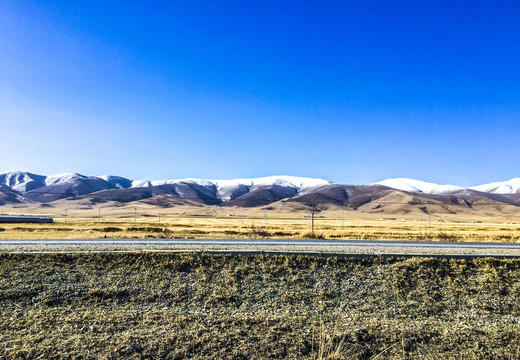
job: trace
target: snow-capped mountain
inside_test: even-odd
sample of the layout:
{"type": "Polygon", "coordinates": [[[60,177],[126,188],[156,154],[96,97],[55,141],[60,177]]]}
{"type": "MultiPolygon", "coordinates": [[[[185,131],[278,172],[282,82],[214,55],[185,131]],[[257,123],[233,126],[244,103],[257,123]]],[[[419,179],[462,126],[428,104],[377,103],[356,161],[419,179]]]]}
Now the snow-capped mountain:
{"type": "Polygon", "coordinates": [[[245,179],[223,180],[210,180],[191,178],[171,180],[134,180],[118,176],[107,175],[97,176],[87,176],[75,173],[68,173],[49,176],[39,175],[27,172],[11,172],[0,174],[0,184],[5,204],[9,202],[49,203],[61,199],[90,199],[91,203],[146,201],[150,204],[159,204],[164,206],[195,201],[200,204],[226,206],[262,206],[286,199],[310,202],[315,198],[334,204],[347,204],[353,208],[385,196],[410,196],[432,199],[451,204],[460,199],[460,203],[473,204],[476,198],[481,198],[480,203],[496,202],[503,204],[513,204],[520,203],[520,178],[499,182],[466,188],[453,185],[443,185],[405,178],[387,179],[371,185],[340,185],[328,180],[304,177],[284,176],[273,176],[245,179]],[[400,195],[393,189],[401,191],[400,195]]]}
{"type": "Polygon", "coordinates": [[[508,181],[500,182],[495,182],[472,187],[470,189],[478,191],[499,194],[511,194],[520,193],[520,178],[514,178],[508,181]]]}
{"type": "Polygon", "coordinates": [[[27,172],[15,171],[17,172],[12,172],[4,173],[0,174],[0,185],[3,185],[13,190],[21,192],[25,192],[41,187],[45,185],[46,176],[38,175],[27,172]]]}
{"type": "Polygon", "coordinates": [[[176,195],[183,196],[194,191],[201,196],[214,198],[216,200],[230,200],[249,193],[262,189],[277,187],[277,197],[287,197],[281,194],[288,194],[292,196],[305,193],[317,187],[333,184],[331,181],[304,177],[282,176],[274,176],[258,178],[227,180],[209,180],[190,178],[171,180],[132,180],[124,177],[108,175],[96,176],[87,176],[75,173],[67,173],[49,176],[38,175],[25,172],[12,172],[0,174],[0,184],[22,193],[29,199],[40,202],[48,202],[64,198],[83,195],[105,190],[161,187],[167,185],[178,185],[170,188],[175,190],[176,195]],[[284,192],[279,189],[290,189],[284,192]]]}
{"type": "Polygon", "coordinates": [[[194,184],[205,187],[212,187],[216,188],[217,194],[220,199],[228,200],[235,197],[239,194],[242,195],[254,191],[261,187],[270,186],[290,187],[296,189],[298,193],[302,194],[311,189],[321,186],[332,184],[334,182],[328,180],[304,177],[284,176],[270,176],[267,177],[243,179],[223,180],[206,180],[193,178],[189,178],[174,180],[142,181],[132,181],[131,187],[146,187],[168,185],[183,183],[194,184]]]}
{"type": "Polygon", "coordinates": [[[6,186],[23,194],[23,196],[31,200],[39,202],[49,202],[64,198],[92,193],[97,191],[117,188],[101,178],[93,176],[86,176],[75,173],[68,173],[49,176],[38,175],[30,173],[18,172],[7,173],[0,174],[0,184],[6,186]]]}
{"type": "Polygon", "coordinates": [[[516,178],[502,182],[495,182],[466,188],[453,185],[443,185],[405,178],[396,178],[394,179],[388,179],[375,183],[377,184],[404,191],[417,193],[438,194],[463,193],[472,190],[486,193],[499,194],[511,194],[520,193],[520,178],[516,178]]]}
{"type": "Polygon", "coordinates": [[[133,187],[133,181],[129,179],[122,177],[118,176],[106,175],[98,176],[98,178],[105,180],[107,182],[115,187],[115,188],[122,189],[133,187]]]}
{"type": "Polygon", "coordinates": [[[465,188],[459,186],[449,185],[441,185],[412,179],[404,178],[397,178],[393,179],[389,179],[378,182],[375,184],[381,185],[400,190],[409,192],[413,192],[433,194],[442,194],[456,192],[465,190],[465,188]]]}

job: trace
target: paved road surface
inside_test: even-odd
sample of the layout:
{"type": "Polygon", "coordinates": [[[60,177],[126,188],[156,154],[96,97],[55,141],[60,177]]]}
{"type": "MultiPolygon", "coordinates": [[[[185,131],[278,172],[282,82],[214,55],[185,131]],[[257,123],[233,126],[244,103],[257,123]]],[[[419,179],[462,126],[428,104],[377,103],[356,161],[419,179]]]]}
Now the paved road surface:
{"type": "Polygon", "coordinates": [[[442,248],[460,248],[483,249],[520,249],[520,243],[453,242],[410,241],[385,241],[363,240],[309,240],[305,239],[299,240],[259,239],[104,239],[99,239],[4,239],[0,239],[0,246],[5,245],[82,245],[92,244],[145,245],[218,245],[231,247],[249,245],[260,246],[264,245],[273,246],[306,246],[327,247],[331,246],[335,247],[340,246],[398,247],[411,248],[421,247],[442,248]]]}
{"type": "Polygon", "coordinates": [[[388,241],[338,240],[300,240],[266,239],[47,239],[33,240],[5,239],[0,241],[0,252],[78,252],[146,251],[169,251],[182,252],[193,251],[211,253],[228,253],[249,255],[256,254],[294,254],[298,255],[356,257],[391,256],[429,256],[445,258],[474,258],[481,257],[520,258],[520,243],[445,242],[388,241]]]}

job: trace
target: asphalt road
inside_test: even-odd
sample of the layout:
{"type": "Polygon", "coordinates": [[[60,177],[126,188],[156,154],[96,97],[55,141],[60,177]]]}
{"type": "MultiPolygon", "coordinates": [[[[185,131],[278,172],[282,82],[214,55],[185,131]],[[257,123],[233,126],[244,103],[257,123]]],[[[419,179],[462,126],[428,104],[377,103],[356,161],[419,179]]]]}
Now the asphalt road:
{"type": "Polygon", "coordinates": [[[299,240],[259,239],[107,239],[101,238],[99,239],[0,239],[0,246],[5,245],[113,245],[211,245],[227,246],[231,247],[248,245],[253,246],[278,246],[282,247],[289,246],[338,247],[353,246],[358,247],[362,246],[373,247],[389,247],[412,248],[457,248],[480,249],[520,249],[520,243],[453,242],[409,241],[385,241],[363,240],[309,240],[305,239],[299,240]]]}
{"type": "Polygon", "coordinates": [[[520,244],[514,243],[453,242],[387,241],[341,240],[294,240],[272,239],[41,239],[35,240],[5,239],[0,241],[0,252],[28,252],[32,253],[53,252],[67,253],[74,252],[109,252],[142,251],[195,252],[204,253],[246,255],[264,254],[351,257],[359,258],[380,256],[385,257],[411,257],[415,256],[426,257],[471,259],[484,257],[507,258],[520,258],[520,244]]]}

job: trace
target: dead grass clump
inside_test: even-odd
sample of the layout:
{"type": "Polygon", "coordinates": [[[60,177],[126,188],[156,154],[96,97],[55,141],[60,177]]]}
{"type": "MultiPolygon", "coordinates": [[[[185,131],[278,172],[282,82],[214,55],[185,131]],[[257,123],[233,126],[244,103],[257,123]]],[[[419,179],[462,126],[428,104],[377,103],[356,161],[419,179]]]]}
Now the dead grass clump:
{"type": "Polygon", "coordinates": [[[515,234],[510,233],[506,234],[500,234],[493,236],[493,240],[495,241],[504,242],[520,242],[520,236],[519,234],[515,234]]]}
{"type": "Polygon", "coordinates": [[[159,233],[164,232],[165,227],[129,227],[125,230],[132,232],[150,232],[159,233]]]}
{"type": "Polygon", "coordinates": [[[254,238],[252,239],[259,238],[267,238],[272,237],[272,233],[271,232],[266,230],[263,228],[256,227],[254,226],[256,225],[252,224],[249,232],[248,235],[249,238],[254,238]]]}
{"type": "Polygon", "coordinates": [[[15,227],[11,229],[15,231],[33,232],[37,230],[38,229],[26,227],[15,227]]]}
{"type": "Polygon", "coordinates": [[[53,231],[62,232],[71,232],[75,230],[76,229],[70,228],[57,228],[53,229],[53,231]]]}
{"type": "Polygon", "coordinates": [[[445,232],[441,231],[434,235],[434,238],[441,241],[451,242],[460,240],[460,235],[445,232]]]}
{"type": "Polygon", "coordinates": [[[209,234],[206,231],[202,230],[197,230],[193,229],[195,230],[189,230],[182,232],[185,234],[198,235],[209,234]]]}
{"type": "Polygon", "coordinates": [[[273,233],[274,236],[285,237],[289,237],[294,236],[294,233],[279,231],[277,231],[273,233]]]}
{"type": "Polygon", "coordinates": [[[317,232],[307,231],[301,233],[300,236],[305,239],[318,239],[322,240],[326,238],[325,234],[321,232],[317,232]]]}
{"type": "Polygon", "coordinates": [[[105,232],[120,232],[124,230],[122,228],[114,227],[105,227],[101,229],[100,230],[100,231],[105,232]]]}

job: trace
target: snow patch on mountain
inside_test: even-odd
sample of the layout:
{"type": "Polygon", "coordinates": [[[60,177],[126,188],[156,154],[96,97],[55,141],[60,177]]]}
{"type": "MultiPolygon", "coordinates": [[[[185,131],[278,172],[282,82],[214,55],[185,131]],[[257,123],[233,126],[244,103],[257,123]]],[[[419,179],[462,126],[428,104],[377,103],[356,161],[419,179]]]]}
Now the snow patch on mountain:
{"type": "Polygon", "coordinates": [[[304,177],[284,176],[270,176],[266,177],[226,180],[209,180],[193,178],[189,178],[173,180],[158,180],[154,181],[142,180],[133,181],[131,187],[141,187],[158,186],[170,184],[177,184],[181,183],[194,184],[208,188],[215,187],[220,198],[228,200],[235,196],[252,191],[262,186],[271,186],[276,185],[286,187],[291,187],[295,188],[301,193],[317,187],[332,184],[333,182],[327,180],[304,177]]]}
{"type": "Polygon", "coordinates": [[[30,173],[26,172],[17,171],[13,172],[4,173],[0,174],[0,185],[6,186],[15,191],[24,192],[32,190],[38,187],[44,186],[46,176],[44,176],[30,173]]]}
{"type": "Polygon", "coordinates": [[[470,187],[470,189],[478,191],[499,194],[512,194],[520,192],[520,178],[514,178],[508,181],[500,182],[496,182],[470,187]]]}
{"type": "Polygon", "coordinates": [[[242,192],[246,192],[246,189],[253,191],[263,186],[271,186],[275,185],[285,187],[291,187],[297,189],[298,193],[302,194],[311,189],[321,186],[333,184],[328,180],[304,177],[284,176],[274,176],[246,179],[222,180],[210,180],[211,183],[215,184],[222,199],[230,199],[235,191],[242,189],[242,192]]]}
{"type": "Polygon", "coordinates": [[[115,187],[119,189],[124,189],[132,187],[133,181],[129,179],[123,177],[110,175],[102,175],[96,177],[99,178],[107,182],[115,187]]]}
{"type": "Polygon", "coordinates": [[[332,184],[332,182],[327,180],[303,177],[283,176],[270,176],[266,177],[245,179],[223,180],[210,180],[210,182],[215,184],[219,188],[235,187],[233,186],[243,185],[251,187],[257,187],[269,185],[273,185],[294,187],[299,189],[304,188],[310,188],[332,184]]]}
{"type": "Polygon", "coordinates": [[[56,185],[68,184],[72,185],[77,183],[77,182],[82,180],[87,179],[87,176],[75,173],[64,173],[62,174],[52,175],[45,178],[45,186],[56,185]]]}
{"type": "MultiPolygon", "coordinates": [[[[186,179],[167,180],[163,180],[141,181],[134,181],[134,184],[139,186],[140,187],[142,187],[168,185],[183,183],[189,183],[207,187],[215,185],[211,182],[206,180],[193,178],[184,178],[186,179]],[[138,185],[143,185],[145,186],[140,186],[138,185]]],[[[138,186],[131,186],[133,187],[137,187],[138,186]]]]}
{"type": "Polygon", "coordinates": [[[463,187],[452,185],[441,185],[412,179],[404,178],[396,178],[394,179],[389,179],[385,180],[375,183],[377,185],[381,185],[400,190],[410,192],[437,194],[449,193],[453,192],[462,191],[466,189],[463,187]]]}

